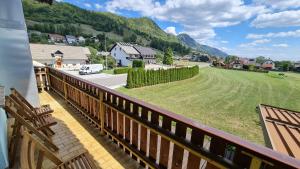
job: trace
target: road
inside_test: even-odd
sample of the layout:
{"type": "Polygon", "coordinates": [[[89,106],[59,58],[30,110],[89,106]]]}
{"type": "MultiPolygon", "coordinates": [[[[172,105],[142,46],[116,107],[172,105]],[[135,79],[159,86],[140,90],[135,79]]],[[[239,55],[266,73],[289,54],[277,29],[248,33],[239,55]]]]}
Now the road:
{"type": "Polygon", "coordinates": [[[126,85],[127,75],[128,74],[123,74],[115,75],[103,73],[96,74],[84,75],[79,75],[78,71],[71,71],[63,70],[66,72],[70,74],[78,77],[92,82],[109,88],[113,89],[126,85]]]}

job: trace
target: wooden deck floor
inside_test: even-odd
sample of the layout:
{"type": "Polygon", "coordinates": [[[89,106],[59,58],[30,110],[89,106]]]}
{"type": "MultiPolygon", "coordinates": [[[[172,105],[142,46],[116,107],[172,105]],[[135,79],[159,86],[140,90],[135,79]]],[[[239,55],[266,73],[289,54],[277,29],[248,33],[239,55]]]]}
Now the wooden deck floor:
{"type": "MultiPolygon", "coordinates": [[[[61,159],[66,160],[86,150],[90,153],[94,160],[96,164],[99,168],[106,169],[120,169],[124,168],[129,169],[135,169],[140,167],[137,162],[130,157],[121,150],[105,136],[101,136],[99,130],[96,129],[90,126],[86,119],[85,119],[74,109],[69,105],[60,97],[56,94],[52,92],[44,92],[39,95],[40,97],[41,104],[49,104],[54,110],[53,116],[57,120],[58,124],[52,127],[56,134],[52,138],[53,142],[60,148],[58,155],[61,159]]],[[[45,168],[51,168],[50,163],[46,163],[45,168]]]]}

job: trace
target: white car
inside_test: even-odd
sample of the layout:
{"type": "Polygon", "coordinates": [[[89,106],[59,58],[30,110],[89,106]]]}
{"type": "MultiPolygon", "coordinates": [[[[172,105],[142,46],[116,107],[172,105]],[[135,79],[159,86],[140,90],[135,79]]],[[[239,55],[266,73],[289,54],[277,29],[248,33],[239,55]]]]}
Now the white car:
{"type": "Polygon", "coordinates": [[[80,68],[79,73],[80,75],[84,75],[89,74],[98,73],[103,70],[103,65],[101,64],[87,64],[89,65],[84,65],[80,68]]]}

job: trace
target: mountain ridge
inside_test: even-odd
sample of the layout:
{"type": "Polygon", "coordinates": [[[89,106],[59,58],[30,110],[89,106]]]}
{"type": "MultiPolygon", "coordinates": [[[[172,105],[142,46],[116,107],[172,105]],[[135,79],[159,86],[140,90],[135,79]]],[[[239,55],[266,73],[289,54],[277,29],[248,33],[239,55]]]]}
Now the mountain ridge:
{"type": "MultiPolygon", "coordinates": [[[[37,28],[44,33],[57,33],[65,35],[71,32],[73,35],[90,34],[96,35],[101,34],[105,34],[108,38],[107,42],[109,46],[118,41],[121,41],[137,43],[143,45],[152,47],[162,51],[167,47],[171,47],[176,53],[183,55],[190,53],[191,46],[187,45],[179,38],[177,36],[168,34],[157,25],[155,21],[147,17],[133,18],[129,18],[111,13],[107,12],[98,12],[86,10],[72,4],[63,2],[55,2],[51,5],[46,4],[31,0],[23,0],[23,5],[24,13],[27,24],[28,30],[36,30],[37,28]],[[63,30],[57,31],[63,27],[63,30]]],[[[195,49],[205,51],[210,54],[211,50],[205,50],[191,47],[195,49]]],[[[207,48],[210,49],[209,45],[207,48]]],[[[212,52],[211,55],[215,53],[212,52]]]]}
{"type": "Polygon", "coordinates": [[[182,33],[178,35],[177,34],[177,38],[185,45],[197,51],[202,52],[208,54],[212,56],[216,56],[221,57],[223,58],[228,56],[228,54],[216,48],[206,45],[200,44],[197,42],[191,37],[187,34],[186,33],[182,33]]]}

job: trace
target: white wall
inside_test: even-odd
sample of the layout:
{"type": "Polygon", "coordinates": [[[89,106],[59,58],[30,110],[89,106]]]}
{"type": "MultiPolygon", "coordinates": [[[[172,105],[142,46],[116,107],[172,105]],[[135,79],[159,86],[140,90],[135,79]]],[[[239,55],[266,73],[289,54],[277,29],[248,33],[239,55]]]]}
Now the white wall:
{"type": "Polygon", "coordinates": [[[119,46],[120,45],[116,45],[111,51],[111,56],[115,58],[116,60],[117,65],[118,64],[120,59],[121,61],[122,66],[127,66],[132,65],[132,61],[131,61],[125,58],[127,57],[131,57],[123,51],[119,46]]]}
{"type": "Polygon", "coordinates": [[[37,89],[34,71],[33,69],[31,53],[30,53],[28,37],[24,18],[22,5],[21,0],[1,0],[0,3],[0,78],[0,82],[5,88],[5,94],[7,95],[10,93],[9,88],[13,87],[20,91],[23,96],[30,102],[35,106],[39,106],[38,90],[37,89]]]}

